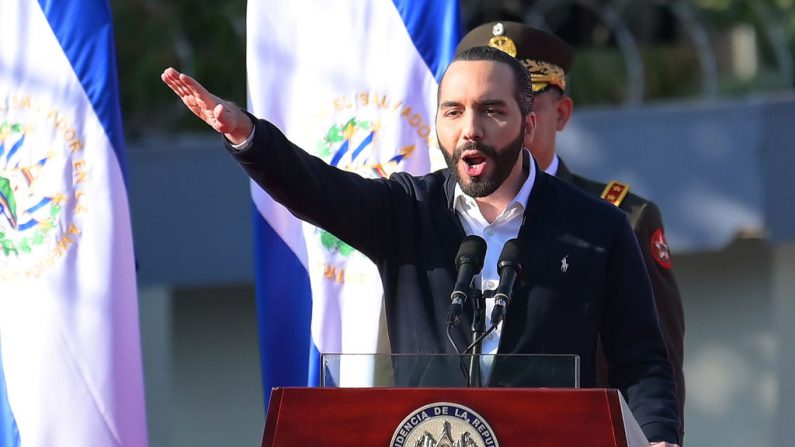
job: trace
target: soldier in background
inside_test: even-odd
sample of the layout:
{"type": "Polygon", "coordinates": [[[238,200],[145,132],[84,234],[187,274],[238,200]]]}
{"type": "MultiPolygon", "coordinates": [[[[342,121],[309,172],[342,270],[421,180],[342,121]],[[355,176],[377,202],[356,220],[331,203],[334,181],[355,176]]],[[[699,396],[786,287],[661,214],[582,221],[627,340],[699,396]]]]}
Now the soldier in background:
{"type": "MultiPolygon", "coordinates": [[[[533,109],[538,120],[534,139],[524,142],[543,171],[569,181],[580,188],[613,204],[625,212],[637,237],[650,278],[661,328],[675,376],[681,417],[680,440],[683,436],[685,389],[683,366],[684,317],[681,297],[672,270],[672,259],[665,236],[660,210],[654,203],[630,192],[630,185],[616,181],[604,183],[588,179],[572,173],[556,153],[555,145],[557,132],[563,131],[573,111],[573,101],[565,92],[565,76],[573,66],[574,54],[572,48],[556,36],[521,23],[503,21],[483,24],[470,31],[459,44],[457,52],[476,46],[490,46],[498,48],[515,57],[527,67],[530,73],[534,95],[533,109]]],[[[607,366],[601,349],[597,365],[598,378],[602,386],[609,387],[607,366]]]]}

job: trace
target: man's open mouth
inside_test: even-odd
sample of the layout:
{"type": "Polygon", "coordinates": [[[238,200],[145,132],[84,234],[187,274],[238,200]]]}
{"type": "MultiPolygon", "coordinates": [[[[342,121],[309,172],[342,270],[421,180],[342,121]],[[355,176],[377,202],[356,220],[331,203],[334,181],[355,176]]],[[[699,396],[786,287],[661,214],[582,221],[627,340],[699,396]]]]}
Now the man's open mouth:
{"type": "Polygon", "coordinates": [[[488,158],[484,156],[481,152],[475,151],[469,151],[463,155],[461,159],[465,166],[466,173],[473,178],[482,175],[487,165],[488,158]]]}

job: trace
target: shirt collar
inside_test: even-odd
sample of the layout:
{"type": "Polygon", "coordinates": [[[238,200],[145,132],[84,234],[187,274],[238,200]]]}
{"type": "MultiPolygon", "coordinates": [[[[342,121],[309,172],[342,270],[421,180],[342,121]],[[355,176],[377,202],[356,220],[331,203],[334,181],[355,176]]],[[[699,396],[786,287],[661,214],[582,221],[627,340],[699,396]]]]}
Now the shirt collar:
{"type": "Polygon", "coordinates": [[[560,161],[557,155],[555,155],[549,166],[544,170],[547,174],[554,176],[556,176],[559,168],[560,161]]]}

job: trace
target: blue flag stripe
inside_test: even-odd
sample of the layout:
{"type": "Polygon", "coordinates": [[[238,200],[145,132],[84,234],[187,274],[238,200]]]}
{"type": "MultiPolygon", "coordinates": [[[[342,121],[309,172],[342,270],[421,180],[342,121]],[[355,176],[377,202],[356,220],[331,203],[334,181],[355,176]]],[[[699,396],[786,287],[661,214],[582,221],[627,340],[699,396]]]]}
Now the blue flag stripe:
{"type": "Polygon", "coordinates": [[[40,5],[57,39],[61,45],[92,105],[112,145],[124,177],[126,178],[126,162],[124,156],[124,136],[118,95],[106,93],[119,91],[117,75],[111,12],[107,0],[95,0],[96,5],[89,7],[82,2],[55,0],[39,0],[40,5]]]}
{"type": "Polygon", "coordinates": [[[310,283],[307,271],[294,254],[254,206],[253,219],[255,266],[257,277],[257,310],[260,323],[259,330],[264,400],[267,409],[271,388],[278,386],[306,386],[307,382],[308,355],[312,352],[311,339],[311,316],[312,308],[310,283]],[[271,262],[277,258],[281,262],[271,262]]]}
{"type": "Polygon", "coordinates": [[[374,131],[371,131],[368,136],[364,139],[353,153],[352,152],[351,159],[353,161],[355,161],[359,154],[373,141],[374,137],[374,131]]]}
{"type": "Polygon", "coordinates": [[[348,150],[350,141],[349,140],[345,140],[342,144],[329,163],[332,166],[337,166],[337,165],[347,151],[348,150]]]}
{"type": "Polygon", "coordinates": [[[43,198],[35,205],[27,209],[26,212],[31,213],[32,213],[44,206],[48,204],[53,200],[49,198],[43,198]]]}
{"type": "Polygon", "coordinates": [[[18,150],[21,147],[25,140],[25,136],[23,135],[12,147],[6,156],[7,161],[8,160],[12,159],[11,158],[18,150]]]}
{"type": "Polygon", "coordinates": [[[20,447],[20,442],[18,428],[9,404],[2,363],[2,356],[0,356],[0,446],[5,447],[20,447]]]}
{"type": "Polygon", "coordinates": [[[307,385],[312,386],[320,386],[321,364],[320,359],[321,355],[317,347],[314,343],[311,343],[310,349],[309,364],[308,376],[307,381],[307,385]]]}
{"type": "Polygon", "coordinates": [[[447,65],[452,59],[456,47],[462,35],[460,12],[458,1],[420,0],[393,0],[415,46],[437,81],[439,81],[447,65]]]}

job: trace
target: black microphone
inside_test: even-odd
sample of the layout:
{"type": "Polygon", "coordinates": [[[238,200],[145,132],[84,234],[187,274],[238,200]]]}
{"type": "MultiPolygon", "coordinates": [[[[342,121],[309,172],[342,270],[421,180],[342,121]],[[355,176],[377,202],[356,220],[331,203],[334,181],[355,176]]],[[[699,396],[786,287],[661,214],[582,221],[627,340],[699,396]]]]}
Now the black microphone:
{"type": "Polygon", "coordinates": [[[515,281],[521,275],[522,271],[519,255],[520,249],[518,239],[514,238],[507,241],[504,246],[500,255],[498,263],[498,271],[500,276],[499,283],[494,295],[495,301],[491,316],[492,326],[496,327],[504,318],[507,306],[511,299],[515,281]]]}
{"type": "Polygon", "coordinates": [[[485,240],[478,236],[472,235],[466,237],[461,244],[458,252],[456,256],[455,261],[458,272],[455,284],[450,297],[451,303],[448,315],[448,324],[455,325],[459,323],[462,315],[462,308],[463,302],[467,299],[471,286],[473,278],[482,269],[487,247],[485,240]]]}

